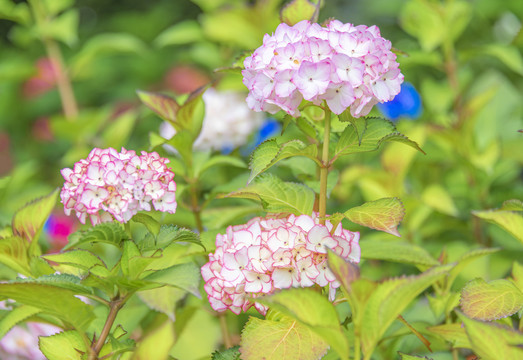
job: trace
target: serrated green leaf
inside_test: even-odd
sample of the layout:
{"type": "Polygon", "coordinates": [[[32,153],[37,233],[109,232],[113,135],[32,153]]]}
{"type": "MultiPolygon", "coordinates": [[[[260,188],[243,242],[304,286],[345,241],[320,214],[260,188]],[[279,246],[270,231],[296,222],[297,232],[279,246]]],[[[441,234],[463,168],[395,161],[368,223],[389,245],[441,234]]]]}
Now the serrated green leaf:
{"type": "Polygon", "coordinates": [[[0,320],[0,339],[4,337],[9,331],[12,328],[22,321],[28,318],[41,312],[42,311],[38,308],[26,305],[21,306],[17,307],[7,313],[7,315],[0,320]]]}
{"type": "Polygon", "coordinates": [[[433,268],[419,275],[414,276],[390,279],[378,285],[366,302],[361,322],[358,326],[361,326],[361,335],[362,347],[366,356],[370,355],[385,332],[392,323],[410,303],[422,292],[436,281],[445,275],[452,266],[446,265],[433,268]]]}
{"type": "Polygon", "coordinates": [[[80,330],[85,330],[90,322],[95,318],[95,316],[91,307],[75,297],[76,293],[70,290],[54,286],[43,284],[18,282],[20,283],[8,283],[0,284],[0,299],[12,299],[23,304],[39,308],[43,311],[53,315],[80,330]]]}
{"type": "Polygon", "coordinates": [[[199,284],[201,277],[200,272],[200,268],[193,263],[185,263],[172,266],[166,269],[156,271],[151,274],[144,277],[143,280],[151,282],[173,286],[189,292],[200,299],[201,297],[199,290],[199,284]]]}
{"type": "Polygon", "coordinates": [[[473,319],[488,321],[495,320],[509,316],[519,311],[523,306],[523,293],[509,280],[495,280],[487,283],[481,278],[470,280],[461,291],[461,308],[464,314],[473,319]]]}
{"type": "Polygon", "coordinates": [[[152,237],[150,234],[137,244],[141,251],[147,251],[159,249],[164,249],[173,243],[180,242],[184,242],[193,243],[198,245],[203,246],[200,241],[199,235],[195,233],[188,229],[182,228],[175,225],[169,224],[161,225],[160,230],[156,238],[152,237]]]}
{"type": "Polygon", "coordinates": [[[158,288],[149,290],[141,291],[138,294],[139,298],[150,308],[157,311],[161,312],[167,315],[171,321],[175,322],[175,316],[176,302],[181,299],[186,295],[186,291],[181,289],[168,286],[158,288]]]}
{"type": "Polygon", "coordinates": [[[349,346],[339,324],[338,316],[334,307],[324,296],[310,289],[303,288],[301,289],[290,289],[284,290],[267,297],[258,298],[255,300],[270,307],[271,309],[279,311],[307,326],[326,341],[339,355],[343,359],[348,359],[349,353],[349,346]]]}
{"type": "Polygon", "coordinates": [[[72,331],[67,331],[61,332],[55,335],[44,337],[39,337],[39,348],[48,360],[82,360],[82,354],[87,352],[86,346],[80,334],[76,331],[70,330],[72,331]]]}
{"type": "Polygon", "coordinates": [[[122,254],[120,262],[120,266],[124,275],[125,276],[134,279],[142,272],[145,266],[141,269],[137,269],[130,264],[130,260],[132,259],[141,257],[141,254],[136,244],[131,240],[127,240],[129,241],[124,241],[122,254]]]}
{"type": "Polygon", "coordinates": [[[240,360],[240,356],[241,354],[239,350],[239,346],[235,346],[230,348],[223,351],[218,351],[213,352],[211,360],[240,360]]]}
{"type": "Polygon", "coordinates": [[[155,219],[151,216],[147,214],[143,213],[136,213],[132,218],[133,221],[141,223],[147,228],[149,232],[155,236],[158,236],[159,232],[160,232],[161,224],[155,219]]]}
{"type": "MultiPolygon", "coordinates": [[[[362,137],[357,132],[357,128],[353,126],[347,126],[340,137],[336,145],[335,154],[335,158],[345,155],[362,152],[367,152],[377,150],[382,143],[389,141],[401,142],[414,148],[419,151],[423,152],[416,142],[412,141],[402,134],[396,131],[394,124],[384,119],[378,118],[366,118],[366,127],[362,137]]],[[[361,129],[363,125],[359,124],[359,129],[361,129]]]]}
{"type": "Polygon", "coordinates": [[[402,202],[397,198],[384,198],[378,200],[365,203],[363,205],[349,209],[344,214],[350,221],[370,228],[386,232],[392,235],[400,237],[397,227],[402,220],[405,212],[402,202]]]}
{"type": "Polygon", "coordinates": [[[290,319],[281,321],[262,320],[254,317],[250,317],[242,332],[240,347],[241,359],[246,360],[316,360],[326,353],[328,347],[325,341],[308,327],[290,319]]]}
{"type": "Polygon", "coordinates": [[[70,235],[68,245],[63,250],[86,243],[95,243],[100,242],[109,244],[120,247],[122,241],[128,238],[128,236],[122,228],[121,224],[114,222],[110,223],[102,223],[86,230],[81,230],[70,235]]]}
{"type": "Polygon", "coordinates": [[[42,230],[45,223],[56,203],[58,196],[58,189],[48,195],[35,200],[29,203],[15,213],[12,222],[12,228],[14,236],[19,236],[29,241],[37,240],[42,230]]]}
{"type": "Polygon", "coordinates": [[[251,173],[247,183],[249,183],[257,176],[267,170],[281,160],[292,157],[299,156],[305,156],[317,162],[317,147],[314,145],[308,145],[299,140],[292,140],[279,145],[275,139],[271,139],[264,142],[257,147],[252,154],[249,166],[251,173]]]}
{"type": "Polygon", "coordinates": [[[455,262],[456,264],[450,271],[447,280],[447,289],[450,289],[454,281],[459,274],[463,269],[465,267],[471,262],[483,256],[491,254],[499,251],[499,248],[481,248],[479,249],[475,249],[468,252],[464,254],[455,262]]]}
{"type": "Polygon", "coordinates": [[[514,262],[513,264],[512,271],[512,277],[515,284],[523,293],[523,265],[518,262],[514,262]]]}
{"type": "Polygon", "coordinates": [[[265,174],[244,188],[225,195],[225,197],[239,198],[243,198],[261,201],[263,206],[266,211],[275,213],[286,212],[297,214],[311,214],[314,202],[314,192],[307,186],[295,183],[285,182],[275,176],[269,174],[265,174]]]}
{"type": "Polygon", "coordinates": [[[469,340],[464,328],[460,323],[452,323],[450,324],[445,324],[434,326],[428,327],[427,330],[442,337],[445,340],[451,343],[453,348],[464,348],[471,349],[472,347],[469,340]]]}
{"type": "Polygon", "coordinates": [[[79,249],[68,251],[61,253],[51,254],[40,256],[44,259],[57,263],[62,264],[66,264],[78,268],[85,270],[89,270],[96,266],[106,267],[103,261],[96,255],[92,253],[87,250],[79,249]]]}
{"type": "Polygon", "coordinates": [[[26,239],[18,236],[12,236],[5,238],[0,238],[0,262],[18,273],[22,274],[25,276],[31,276],[31,272],[28,254],[29,244],[26,239]]]}
{"type": "Polygon", "coordinates": [[[296,123],[297,127],[307,136],[313,139],[317,140],[318,136],[318,131],[314,126],[314,124],[310,122],[307,118],[303,117],[299,117],[295,119],[289,116],[289,121],[293,119],[296,123]]]}
{"type": "Polygon", "coordinates": [[[346,111],[339,115],[339,120],[343,122],[350,122],[353,129],[355,131],[358,138],[358,145],[361,145],[362,138],[367,126],[367,122],[365,118],[363,117],[358,118],[354,118],[350,112],[350,110],[346,110],[346,111]]]}
{"type": "Polygon", "coordinates": [[[180,126],[176,123],[177,118],[177,114],[181,106],[176,102],[176,100],[166,95],[138,90],[137,92],[138,96],[142,102],[146,106],[162,118],[172,124],[178,131],[181,130],[180,126]]]}
{"type": "Polygon", "coordinates": [[[60,288],[69,290],[77,294],[92,294],[94,293],[93,289],[89,287],[82,284],[80,278],[76,276],[68,274],[52,274],[41,276],[37,278],[33,278],[17,279],[10,282],[11,283],[20,284],[18,283],[35,284],[40,284],[54,286],[60,288]]]}
{"type": "Polygon", "coordinates": [[[389,241],[371,240],[369,241],[361,241],[360,244],[362,258],[371,259],[376,259],[416,265],[431,266],[439,265],[439,262],[435,259],[424,249],[413,244],[394,241],[389,241]]]}
{"type": "Polygon", "coordinates": [[[523,211],[523,201],[522,201],[515,199],[510,199],[512,200],[508,200],[504,201],[500,209],[500,210],[513,211],[523,211]]]}
{"type": "Polygon", "coordinates": [[[285,23],[290,26],[292,26],[303,20],[308,20],[312,22],[317,22],[319,12],[320,0],[315,4],[310,2],[309,0],[292,0],[286,5],[282,8],[280,14],[280,18],[281,22],[285,23]]]}
{"type": "Polygon", "coordinates": [[[513,330],[495,323],[491,324],[486,323],[476,320],[470,319],[464,315],[458,312],[458,315],[465,325],[465,329],[475,353],[482,358],[487,359],[518,359],[523,358],[523,350],[519,347],[523,342],[523,333],[519,332],[513,330]]]}
{"type": "Polygon", "coordinates": [[[472,211],[472,214],[482,219],[486,220],[495,224],[501,227],[512,235],[521,242],[523,243],[523,215],[518,211],[510,211],[498,209],[496,210],[472,211]]]}

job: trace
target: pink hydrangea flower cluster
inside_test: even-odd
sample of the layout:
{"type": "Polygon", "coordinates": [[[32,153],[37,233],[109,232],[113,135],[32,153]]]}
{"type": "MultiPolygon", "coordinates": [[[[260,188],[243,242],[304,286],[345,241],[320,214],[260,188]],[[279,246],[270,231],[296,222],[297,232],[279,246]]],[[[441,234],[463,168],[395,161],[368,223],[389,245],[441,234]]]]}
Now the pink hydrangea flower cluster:
{"type": "Polygon", "coordinates": [[[281,109],[293,116],[299,116],[298,106],[304,99],[320,105],[325,99],[330,109],[336,114],[340,114],[348,108],[354,117],[366,116],[375,104],[392,100],[399,92],[404,78],[399,69],[395,54],[391,50],[391,43],[380,35],[379,27],[359,25],[344,24],[337,20],[330,21],[325,27],[304,20],[291,27],[283,23],[279,25],[272,36],[266,34],[263,40],[263,44],[244,60],[243,81],[249,90],[247,101],[250,108],[256,111],[266,111],[274,114],[281,109]]]}
{"type": "Polygon", "coordinates": [[[268,309],[263,305],[251,300],[262,295],[272,293],[277,290],[294,287],[329,286],[329,298],[333,301],[337,287],[341,286],[327,265],[327,247],[345,259],[354,262],[360,261],[359,233],[346,230],[339,224],[332,234],[333,226],[328,220],[325,225],[320,225],[317,213],[312,216],[302,215],[298,216],[292,215],[284,218],[274,217],[252,219],[246,224],[227,227],[226,235],[218,234],[216,241],[216,249],[214,253],[209,254],[209,262],[202,267],[201,271],[209,301],[215,311],[224,311],[228,309],[237,314],[253,306],[264,315],[268,309]]]}
{"type": "Polygon", "coordinates": [[[61,197],[65,212],[68,216],[73,209],[81,223],[85,223],[88,216],[93,225],[103,222],[117,221],[126,222],[140,210],[151,211],[151,202],[155,210],[172,213],[176,211],[177,204],[175,198],[176,184],[173,179],[175,175],[166,165],[170,160],[160,157],[156,152],[148,153],[143,151],[138,156],[135,151],[123,149],[119,154],[114,148],[104,149],[94,148],[87,158],[75,163],[73,169],[65,168],[61,172],[65,180],[61,193],[61,197]]]}

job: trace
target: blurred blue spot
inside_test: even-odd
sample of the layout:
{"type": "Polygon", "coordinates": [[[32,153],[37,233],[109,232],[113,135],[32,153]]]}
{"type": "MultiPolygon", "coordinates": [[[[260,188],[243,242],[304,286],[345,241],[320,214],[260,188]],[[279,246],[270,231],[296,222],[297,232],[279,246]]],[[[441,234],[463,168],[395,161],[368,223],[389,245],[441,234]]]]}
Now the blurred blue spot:
{"type": "Polygon", "coordinates": [[[387,119],[396,120],[401,117],[405,117],[413,119],[417,119],[422,113],[423,109],[420,95],[412,84],[404,82],[401,86],[400,93],[391,101],[377,104],[379,110],[387,119]]]}
{"type": "Polygon", "coordinates": [[[258,131],[251,142],[240,151],[243,156],[248,156],[256,147],[266,140],[278,134],[281,130],[281,124],[273,118],[267,118],[258,131]]]}

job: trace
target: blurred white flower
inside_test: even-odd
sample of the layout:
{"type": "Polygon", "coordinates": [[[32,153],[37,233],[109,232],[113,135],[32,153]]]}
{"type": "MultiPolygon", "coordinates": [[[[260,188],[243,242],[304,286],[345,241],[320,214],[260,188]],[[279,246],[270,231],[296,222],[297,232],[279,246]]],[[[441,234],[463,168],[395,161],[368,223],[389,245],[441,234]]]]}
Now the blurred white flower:
{"type": "MultiPolygon", "coordinates": [[[[249,109],[246,103],[244,94],[238,92],[228,91],[220,91],[210,88],[204,93],[202,97],[205,104],[205,116],[203,121],[201,133],[194,143],[194,149],[204,151],[211,150],[224,151],[226,152],[243,145],[247,143],[249,135],[258,129],[261,125],[264,118],[263,114],[254,112],[249,109]]],[[[174,128],[167,122],[163,122],[160,127],[160,135],[166,139],[172,138],[176,132],[174,128]]],[[[165,150],[173,152],[174,148],[167,145],[165,150]]]]}

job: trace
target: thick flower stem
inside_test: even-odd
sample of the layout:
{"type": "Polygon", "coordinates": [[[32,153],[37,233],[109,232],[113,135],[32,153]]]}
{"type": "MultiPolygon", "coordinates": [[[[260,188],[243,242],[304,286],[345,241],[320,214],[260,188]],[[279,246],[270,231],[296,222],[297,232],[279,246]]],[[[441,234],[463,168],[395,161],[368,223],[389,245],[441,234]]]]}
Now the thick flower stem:
{"type": "Polygon", "coordinates": [[[128,296],[122,298],[118,297],[110,302],[110,310],[107,318],[101,333],[99,337],[94,344],[94,346],[90,349],[89,354],[88,360],[97,360],[100,352],[103,347],[113,325],[117,315],[119,311],[123,306],[127,300],[128,296]]]}
{"type": "Polygon", "coordinates": [[[326,210],[327,194],[327,181],[328,177],[329,157],[329,145],[330,135],[331,111],[325,106],[324,129],[324,138],[322,148],[322,152],[320,172],[320,181],[319,204],[319,214],[320,224],[324,225],[325,223],[326,210]]]}
{"type": "Polygon", "coordinates": [[[232,342],[228,328],[225,313],[219,313],[218,316],[219,320],[225,348],[227,349],[233,347],[232,342]]]}

